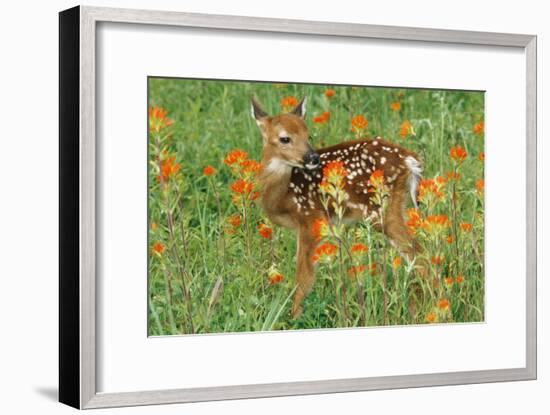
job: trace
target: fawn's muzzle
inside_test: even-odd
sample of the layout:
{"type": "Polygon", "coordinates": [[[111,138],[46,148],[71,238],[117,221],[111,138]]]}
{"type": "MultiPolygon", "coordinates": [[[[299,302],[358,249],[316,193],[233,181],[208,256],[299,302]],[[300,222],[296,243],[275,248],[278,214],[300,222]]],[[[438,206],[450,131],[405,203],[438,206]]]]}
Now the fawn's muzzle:
{"type": "Polygon", "coordinates": [[[305,155],[303,160],[305,168],[309,170],[313,170],[319,167],[320,163],[320,158],[319,154],[313,151],[310,151],[305,155]]]}

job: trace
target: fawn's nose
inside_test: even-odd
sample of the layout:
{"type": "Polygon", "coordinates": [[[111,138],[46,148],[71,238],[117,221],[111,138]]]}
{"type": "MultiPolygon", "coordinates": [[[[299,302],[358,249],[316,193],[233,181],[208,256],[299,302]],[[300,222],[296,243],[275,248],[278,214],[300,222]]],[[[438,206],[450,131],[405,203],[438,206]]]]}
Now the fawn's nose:
{"type": "Polygon", "coordinates": [[[320,162],[320,157],[318,153],[312,151],[307,153],[304,157],[304,164],[307,169],[311,170],[315,169],[319,166],[320,162]]]}

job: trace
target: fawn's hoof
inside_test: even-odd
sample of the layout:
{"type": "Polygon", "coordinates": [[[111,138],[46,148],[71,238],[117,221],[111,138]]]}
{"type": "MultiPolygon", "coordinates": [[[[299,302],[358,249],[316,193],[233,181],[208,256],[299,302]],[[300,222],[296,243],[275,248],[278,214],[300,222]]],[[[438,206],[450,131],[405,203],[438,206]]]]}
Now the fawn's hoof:
{"type": "Polygon", "coordinates": [[[303,312],[303,307],[299,306],[297,307],[293,307],[291,314],[292,318],[292,319],[296,320],[300,318],[303,312]]]}
{"type": "Polygon", "coordinates": [[[416,302],[412,301],[409,301],[408,306],[408,310],[410,314],[411,317],[416,321],[418,314],[418,312],[416,302]]]}

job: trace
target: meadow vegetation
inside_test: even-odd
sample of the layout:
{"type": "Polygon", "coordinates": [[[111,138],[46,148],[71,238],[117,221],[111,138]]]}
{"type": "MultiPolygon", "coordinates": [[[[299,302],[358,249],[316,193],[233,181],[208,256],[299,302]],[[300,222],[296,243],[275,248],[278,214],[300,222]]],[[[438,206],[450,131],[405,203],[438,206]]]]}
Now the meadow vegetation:
{"type": "MultiPolygon", "coordinates": [[[[149,161],[149,233],[148,326],[150,335],[229,332],[484,321],[484,94],[479,92],[289,84],[150,78],[148,119],[149,161]],[[313,145],[318,148],[348,140],[380,136],[416,152],[423,159],[424,173],[418,191],[419,208],[406,207],[407,228],[424,248],[422,259],[429,264],[429,280],[416,272],[416,264],[401,257],[370,220],[341,228],[336,224],[316,224],[319,244],[315,254],[317,281],[313,291],[305,301],[303,315],[294,321],[289,315],[295,286],[296,237],[292,232],[269,223],[258,205],[260,164],[262,140],[250,112],[250,96],[256,95],[272,115],[292,108],[303,95],[308,97],[307,121],[313,145]],[[412,284],[420,294],[411,313],[412,284]],[[334,230],[345,243],[336,242],[334,230]]],[[[383,207],[386,196],[383,177],[373,177],[374,195],[383,207]]]]}

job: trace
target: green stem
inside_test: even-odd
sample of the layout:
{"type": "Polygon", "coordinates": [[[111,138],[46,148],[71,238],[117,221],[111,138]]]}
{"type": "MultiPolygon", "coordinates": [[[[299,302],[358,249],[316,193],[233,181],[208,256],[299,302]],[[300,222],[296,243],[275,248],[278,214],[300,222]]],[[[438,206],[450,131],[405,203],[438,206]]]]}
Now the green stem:
{"type": "Polygon", "coordinates": [[[162,335],[164,334],[160,320],[158,313],[157,313],[153,303],[151,297],[149,297],[148,302],[149,310],[153,317],[153,319],[157,327],[158,335],[162,335]]]}

